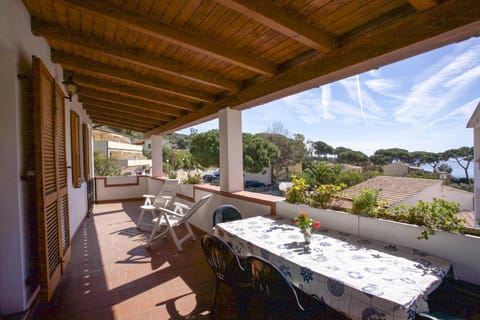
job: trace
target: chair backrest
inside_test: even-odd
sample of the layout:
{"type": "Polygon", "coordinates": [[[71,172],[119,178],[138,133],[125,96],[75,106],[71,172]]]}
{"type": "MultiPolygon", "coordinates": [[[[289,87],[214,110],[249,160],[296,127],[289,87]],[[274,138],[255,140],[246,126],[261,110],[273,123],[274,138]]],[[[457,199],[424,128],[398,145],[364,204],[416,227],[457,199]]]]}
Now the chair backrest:
{"type": "Polygon", "coordinates": [[[153,201],[153,205],[156,207],[161,207],[170,208],[172,207],[175,200],[178,188],[179,183],[179,179],[167,179],[166,181],[165,179],[163,186],[162,186],[160,191],[153,201]]]}
{"type": "Polygon", "coordinates": [[[273,312],[280,314],[284,312],[297,311],[303,311],[304,309],[299,300],[296,292],[291,283],[280,270],[269,261],[257,256],[249,256],[246,263],[250,266],[251,274],[252,288],[265,303],[273,312]]]}
{"type": "Polygon", "coordinates": [[[235,206],[231,205],[221,205],[215,209],[213,216],[213,222],[212,227],[216,225],[218,223],[232,221],[242,219],[241,213],[240,212],[235,206]]]}
{"type": "Polygon", "coordinates": [[[202,249],[207,261],[217,278],[232,287],[235,286],[250,286],[250,273],[243,268],[238,258],[234,253],[231,247],[223,240],[213,235],[206,234],[202,236],[201,241],[202,249]]]}
{"type": "Polygon", "coordinates": [[[208,194],[204,196],[194,204],[191,208],[186,211],[183,217],[176,222],[176,225],[179,225],[187,221],[193,214],[197,212],[199,208],[205,204],[211,197],[212,195],[210,194],[208,194]]]}

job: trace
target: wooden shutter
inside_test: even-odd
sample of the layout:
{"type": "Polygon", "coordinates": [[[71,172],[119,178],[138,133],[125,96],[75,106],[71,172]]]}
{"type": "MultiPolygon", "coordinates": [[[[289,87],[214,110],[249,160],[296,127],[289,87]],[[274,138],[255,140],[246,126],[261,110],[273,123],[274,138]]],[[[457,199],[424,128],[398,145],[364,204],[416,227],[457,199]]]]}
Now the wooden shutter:
{"type": "Polygon", "coordinates": [[[38,227],[37,240],[39,251],[39,261],[41,292],[42,300],[49,301],[70,258],[70,243],[67,176],[65,145],[65,115],[64,94],[42,62],[37,58],[33,56],[33,87],[34,119],[35,162],[37,205],[37,223],[38,227]]]}
{"type": "Polygon", "coordinates": [[[77,113],[71,110],[70,115],[71,142],[71,156],[72,178],[72,183],[75,188],[79,188],[81,185],[81,180],[80,151],[79,127],[80,127],[79,117],[77,113]]]}
{"type": "Polygon", "coordinates": [[[82,126],[83,149],[84,179],[85,181],[89,181],[90,177],[90,149],[89,130],[88,125],[84,123],[82,126]]]}

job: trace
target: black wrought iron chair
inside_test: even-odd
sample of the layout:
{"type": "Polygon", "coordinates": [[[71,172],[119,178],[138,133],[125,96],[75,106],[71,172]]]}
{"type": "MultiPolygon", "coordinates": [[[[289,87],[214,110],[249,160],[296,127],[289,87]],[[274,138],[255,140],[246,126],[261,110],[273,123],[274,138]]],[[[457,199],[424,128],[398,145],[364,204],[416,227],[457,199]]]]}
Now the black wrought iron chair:
{"type": "Polygon", "coordinates": [[[212,225],[213,227],[218,223],[237,220],[242,219],[241,213],[240,212],[235,206],[226,204],[228,205],[222,205],[216,208],[213,215],[213,223],[212,225]]]}
{"type": "Polygon", "coordinates": [[[244,269],[231,247],[224,240],[212,235],[203,235],[201,239],[201,246],[208,263],[216,276],[216,281],[211,310],[211,317],[213,320],[215,311],[218,291],[220,283],[224,283],[232,289],[232,293],[237,300],[237,311],[239,319],[248,319],[248,304],[250,296],[251,281],[250,280],[250,273],[244,269]]]}
{"type": "Polygon", "coordinates": [[[436,313],[421,313],[417,314],[415,320],[466,320],[467,318],[450,315],[443,313],[438,312],[436,313]]]}
{"type": "Polygon", "coordinates": [[[256,309],[256,313],[262,312],[261,318],[280,319],[296,319],[306,315],[304,313],[304,308],[300,302],[296,292],[291,283],[280,270],[269,261],[257,256],[250,256],[246,259],[251,271],[251,276],[253,296],[252,300],[262,304],[256,309]]]}

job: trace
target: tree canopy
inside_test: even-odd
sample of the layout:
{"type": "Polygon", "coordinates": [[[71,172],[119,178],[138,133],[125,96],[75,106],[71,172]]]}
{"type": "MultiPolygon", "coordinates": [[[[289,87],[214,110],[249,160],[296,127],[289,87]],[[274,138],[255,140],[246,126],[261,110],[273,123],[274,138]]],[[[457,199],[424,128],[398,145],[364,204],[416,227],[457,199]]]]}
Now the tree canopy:
{"type": "Polygon", "coordinates": [[[474,148],[472,147],[468,147],[464,146],[456,149],[450,149],[444,152],[445,157],[449,159],[453,159],[457,162],[459,166],[463,168],[465,173],[465,177],[468,181],[469,175],[468,170],[470,163],[473,161],[474,157],[474,148]]]}
{"type": "Polygon", "coordinates": [[[288,168],[289,166],[293,166],[301,162],[304,158],[307,152],[304,142],[304,136],[296,134],[293,139],[286,136],[282,134],[276,133],[262,133],[258,134],[275,145],[276,145],[279,150],[279,155],[271,161],[272,167],[275,176],[278,176],[281,170],[288,168]]]}
{"type": "Polygon", "coordinates": [[[334,148],[326,143],[322,141],[315,141],[317,142],[313,142],[312,145],[317,155],[322,155],[324,159],[327,159],[327,156],[333,154],[334,152],[334,148]]]}
{"type": "Polygon", "coordinates": [[[380,149],[376,151],[370,158],[373,163],[377,165],[383,165],[390,164],[394,162],[403,162],[408,163],[409,155],[408,150],[397,148],[392,148],[388,149],[380,149]]]}
{"type": "MultiPolygon", "coordinates": [[[[254,135],[247,133],[242,133],[243,147],[243,165],[245,171],[253,173],[260,173],[263,169],[272,165],[272,160],[278,158],[280,152],[277,146],[259,135],[254,135]]],[[[195,133],[192,138],[190,151],[195,161],[197,161],[202,167],[219,167],[219,134],[218,130],[213,130],[203,133],[195,133]]]]}

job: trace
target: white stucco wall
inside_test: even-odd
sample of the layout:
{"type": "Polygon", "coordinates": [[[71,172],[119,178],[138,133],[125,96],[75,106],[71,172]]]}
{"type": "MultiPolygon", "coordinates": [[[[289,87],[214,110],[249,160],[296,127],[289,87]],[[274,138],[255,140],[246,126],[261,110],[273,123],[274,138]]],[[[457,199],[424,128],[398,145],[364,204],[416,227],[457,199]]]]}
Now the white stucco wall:
{"type": "Polygon", "coordinates": [[[106,201],[121,200],[142,198],[142,194],[157,194],[155,193],[149,193],[148,188],[149,184],[147,176],[116,176],[112,177],[96,178],[96,201],[106,201]]]}
{"type": "MultiPolygon", "coordinates": [[[[34,250],[28,229],[35,212],[32,208],[31,195],[26,194],[31,181],[23,181],[19,178],[32,166],[32,161],[25,161],[24,147],[26,139],[31,139],[31,132],[25,119],[26,94],[24,81],[17,78],[18,74],[29,73],[31,69],[32,55],[39,57],[57,81],[61,85],[63,72],[60,66],[52,64],[50,57],[50,49],[45,39],[32,35],[30,27],[30,16],[21,0],[1,0],[0,5],[0,66],[2,71],[0,75],[0,144],[2,148],[2,155],[0,167],[0,175],[2,179],[2,191],[0,195],[0,212],[1,216],[0,231],[0,316],[23,311],[27,309],[35,288],[28,287],[25,282],[29,274],[31,261],[30,253],[34,250]]],[[[71,237],[86,213],[86,189],[83,185],[75,190],[71,189],[71,174],[69,170],[69,201],[71,237]]],[[[70,105],[77,111],[82,122],[89,121],[87,116],[77,102],[67,103],[66,114],[66,130],[68,163],[70,164],[70,138],[69,119],[70,105]]]]}

